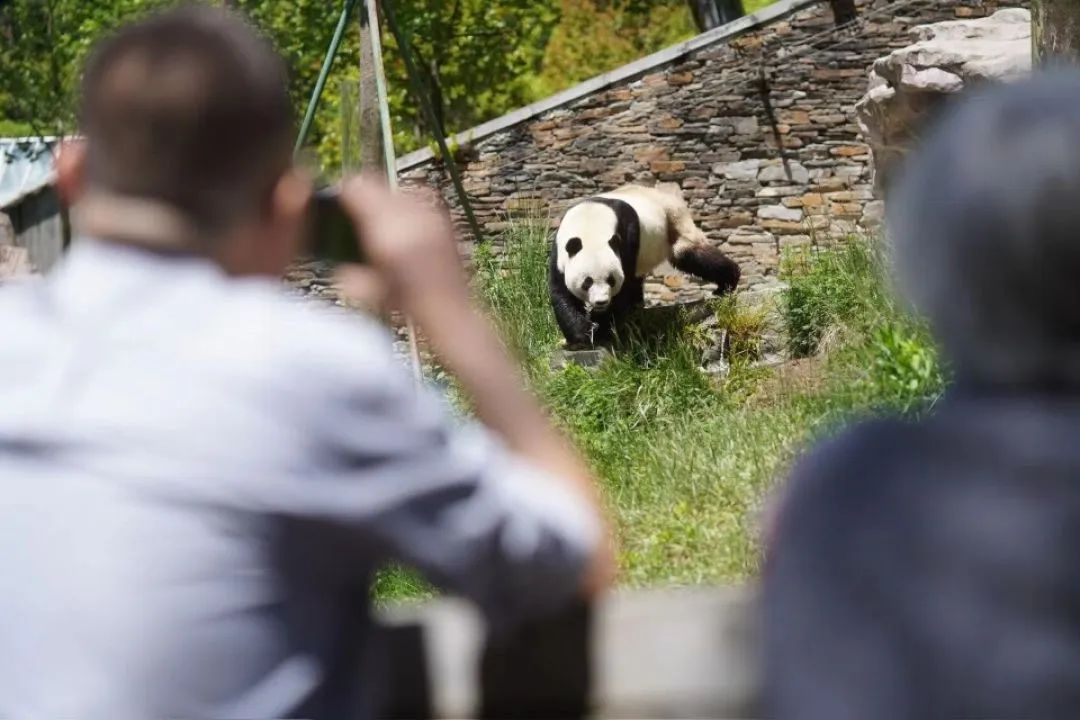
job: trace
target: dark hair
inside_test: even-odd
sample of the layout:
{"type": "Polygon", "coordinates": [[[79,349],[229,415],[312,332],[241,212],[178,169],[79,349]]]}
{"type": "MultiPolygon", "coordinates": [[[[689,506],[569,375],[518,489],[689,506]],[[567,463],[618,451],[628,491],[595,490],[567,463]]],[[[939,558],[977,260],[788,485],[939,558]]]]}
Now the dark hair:
{"type": "Polygon", "coordinates": [[[259,209],[277,180],[289,166],[293,125],[284,64],[273,48],[239,17],[220,9],[199,5],[184,5],[124,27],[97,47],[87,63],[81,87],[80,124],[86,139],[88,185],[125,196],[162,201],[185,213],[202,231],[217,232],[259,209]]]}
{"type": "Polygon", "coordinates": [[[1012,84],[981,88],[958,100],[942,117],[921,147],[910,158],[889,198],[888,225],[902,285],[916,305],[928,315],[959,378],[980,383],[1051,387],[1080,383],[1080,71],[1058,69],[1012,84]]]}

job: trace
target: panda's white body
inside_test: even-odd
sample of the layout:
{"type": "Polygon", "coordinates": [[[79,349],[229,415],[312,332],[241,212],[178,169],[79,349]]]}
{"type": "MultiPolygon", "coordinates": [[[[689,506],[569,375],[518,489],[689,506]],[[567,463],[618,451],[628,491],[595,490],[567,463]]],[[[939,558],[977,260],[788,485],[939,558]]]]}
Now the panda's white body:
{"type": "Polygon", "coordinates": [[[734,290],[739,278],[739,266],[710,243],[693,221],[691,213],[677,186],[667,188],[628,185],[583,200],[566,211],[557,230],[550,257],[549,286],[553,307],[560,327],[570,344],[594,344],[597,326],[601,328],[601,336],[606,337],[613,323],[644,302],[644,278],[665,261],[684,271],[716,284],[718,294],[734,290]]]}
{"type": "Polygon", "coordinates": [[[637,277],[644,277],[654,271],[662,263],[670,259],[675,238],[668,215],[668,210],[671,206],[673,198],[671,194],[658,189],[639,186],[625,186],[627,187],[600,196],[624,200],[634,209],[638,216],[641,227],[641,236],[637,261],[637,277]]]}
{"type": "Polygon", "coordinates": [[[644,277],[652,272],[662,263],[670,259],[674,243],[675,236],[668,214],[673,198],[670,194],[657,189],[638,186],[629,186],[600,196],[622,200],[630,205],[638,215],[641,231],[636,267],[638,277],[644,277]]]}

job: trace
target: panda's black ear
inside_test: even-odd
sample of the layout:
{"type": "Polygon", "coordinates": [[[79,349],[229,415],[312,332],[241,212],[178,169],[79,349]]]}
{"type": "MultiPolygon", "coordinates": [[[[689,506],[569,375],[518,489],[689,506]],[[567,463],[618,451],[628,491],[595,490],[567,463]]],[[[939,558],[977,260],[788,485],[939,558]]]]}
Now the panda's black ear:
{"type": "Polygon", "coordinates": [[[567,242],[565,248],[569,257],[574,257],[583,247],[581,239],[578,237],[572,237],[567,242]]]}
{"type": "Polygon", "coordinates": [[[620,239],[617,233],[610,238],[608,245],[616,252],[619,252],[620,239]]]}

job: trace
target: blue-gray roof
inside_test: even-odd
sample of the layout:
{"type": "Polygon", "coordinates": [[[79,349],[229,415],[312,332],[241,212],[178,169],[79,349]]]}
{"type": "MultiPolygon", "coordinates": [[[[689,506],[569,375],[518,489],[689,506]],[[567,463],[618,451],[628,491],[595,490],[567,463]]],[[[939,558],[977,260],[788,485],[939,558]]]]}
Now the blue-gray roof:
{"type": "Polygon", "coordinates": [[[0,209],[6,208],[16,203],[21,199],[51,185],[55,176],[53,151],[56,145],[56,138],[0,138],[0,209]]]}

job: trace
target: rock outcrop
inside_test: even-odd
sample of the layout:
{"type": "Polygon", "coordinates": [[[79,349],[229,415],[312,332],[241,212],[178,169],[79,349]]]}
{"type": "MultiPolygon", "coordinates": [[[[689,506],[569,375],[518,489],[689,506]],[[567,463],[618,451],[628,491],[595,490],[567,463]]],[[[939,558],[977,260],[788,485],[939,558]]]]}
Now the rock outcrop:
{"type": "Polygon", "coordinates": [[[875,176],[875,191],[880,194],[897,166],[897,162],[918,135],[920,129],[949,96],[980,82],[1005,82],[1027,75],[1031,68],[1030,10],[1020,8],[1001,9],[990,17],[942,22],[913,28],[914,44],[894,51],[874,63],[870,76],[869,92],[856,104],[857,120],[864,136],[871,147],[875,176]]]}

